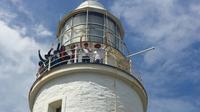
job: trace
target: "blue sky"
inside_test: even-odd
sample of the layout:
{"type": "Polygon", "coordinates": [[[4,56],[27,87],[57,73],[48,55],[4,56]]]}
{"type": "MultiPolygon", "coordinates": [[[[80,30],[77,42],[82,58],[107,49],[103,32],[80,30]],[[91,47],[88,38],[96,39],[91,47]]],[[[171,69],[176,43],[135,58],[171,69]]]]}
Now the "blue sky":
{"type": "MultiPolygon", "coordinates": [[[[157,50],[133,57],[134,66],[134,70],[141,75],[145,87],[149,96],[149,103],[148,112],[198,112],[200,108],[200,26],[200,0],[100,0],[106,8],[120,19],[125,29],[126,34],[125,41],[130,51],[135,52],[152,46],[156,47],[157,50]]],[[[55,34],[58,22],[61,17],[78,6],[83,0],[0,0],[0,69],[0,112],[25,112],[29,111],[28,106],[28,92],[32,83],[35,79],[38,58],[37,55],[37,50],[41,48],[44,53],[48,50],[56,39],[55,34]]]]}

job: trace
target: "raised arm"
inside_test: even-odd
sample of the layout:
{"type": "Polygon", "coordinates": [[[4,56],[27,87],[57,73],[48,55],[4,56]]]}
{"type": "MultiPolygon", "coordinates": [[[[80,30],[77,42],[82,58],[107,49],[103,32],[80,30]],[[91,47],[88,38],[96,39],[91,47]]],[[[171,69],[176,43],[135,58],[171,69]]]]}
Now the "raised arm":
{"type": "Polygon", "coordinates": [[[60,49],[60,44],[59,42],[56,50],[59,51],[60,49]]]}
{"type": "Polygon", "coordinates": [[[39,49],[38,51],[39,58],[42,62],[46,62],[45,61],[42,57],[39,49]]]}
{"type": "Polygon", "coordinates": [[[53,48],[51,48],[48,52],[48,54],[46,55],[50,56],[52,51],[53,51],[53,48]]]}

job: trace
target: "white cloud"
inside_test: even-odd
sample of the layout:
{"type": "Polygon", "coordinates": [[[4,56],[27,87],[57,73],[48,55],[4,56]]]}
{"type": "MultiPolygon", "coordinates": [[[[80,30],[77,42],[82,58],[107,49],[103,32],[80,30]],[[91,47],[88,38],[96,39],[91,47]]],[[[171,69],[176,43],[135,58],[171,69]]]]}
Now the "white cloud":
{"type": "Polygon", "coordinates": [[[192,11],[200,16],[200,4],[193,4],[190,6],[191,10],[192,11]]]}
{"type": "Polygon", "coordinates": [[[31,11],[29,11],[26,7],[24,3],[24,0],[10,0],[11,3],[15,6],[16,6],[18,11],[25,14],[30,20],[34,20],[33,16],[32,15],[31,11]]]}
{"type": "MultiPolygon", "coordinates": [[[[18,23],[18,25],[14,24],[13,20],[17,18],[18,14],[17,12],[13,12],[8,8],[2,8],[1,6],[0,11],[0,65],[0,69],[1,67],[0,74],[0,95],[1,93],[0,99],[4,102],[0,102],[0,111],[3,112],[9,111],[10,112],[27,112],[29,109],[28,102],[28,98],[27,98],[30,87],[33,82],[35,78],[35,74],[37,70],[37,50],[40,49],[44,49],[42,50],[43,52],[47,48],[45,43],[39,43],[34,39],[39,35],[28,36],[30,29],[26,24],[20,25],[22,23],[18,23]]],[[[44,28],[42,24],[41,24],[39,28],[38,33],[40,35],[47,36],[51,35],[49,31],[44,28]]],[[[22,1],[20,1],[16,0],[11,2],[17,6],[18,10],[25,10],[22,1]]],[[[22,11],[23,13],[27,13],[26,16],[29,16],[27,12],[22,11]]]]}
{"type": "Polygon", "coordinates": [[[4,9],[0,8],[0,20],[7,21],[5,22],[10,22],[10,20],[14,19],[17,15],[14,13],[8,11],[4,9]]]}
{"type": "Polygon", "coordinates": [[[36,25],[35,30],[37,35],[40,36],[46,37],[47,36],[52,36],[52,32],[50,32],[46,27],[45,29],[44,25],[40,24],[38,25],[36,25]]]}
{"type": "Polygon", "coordinates": [[[180,4],[178,4],[178,0],[167,0],[163,1],[157,0],[125,0],[127,1],[121,0],[117,0],[114,4],[112,8],[112,10],[115,14],[124,18],[125,18],[126,22],[133,28],[132,32],[136,32],[145,35],[141,39],[146,41],[146,43],[150,43],[157,46],[158,48],[159,49],[155,53],[151,53],[145,56],[145,61],[150,64],[154,64],[148,62],[155,62],[161,58],[163,58],[158,56],[166,56],[166,54],[162,55],[156,55],[165,53],[175,55],[180,52],[181,52],[186,48],[190,46],[193,42],[200,41],[200,36],[199,36],[197,31],[196,31],[200,26],[199,18],[199,15],[197,19],[196,15],[197,13],[192,15],[186,11],[183,10],[190,10],[199,11],[199,7],[200,5],[195,4],[197,5],[187,8],[189,7],[180,6],[180,4]],[[154,57],[156,58],[151,58],[154,57]]]}
{"type": "MultiPolygon", "coordinates": [[[[186,102],[181,98],[177,99],[175,97],[177,94],[181,96],[186,90],[179,91],[179,89],[189,85],[190,83],[199,85],[199,71],[200,64],[196,63],[199,53],[200,31],[200,17],[199,12],[200,2],[173,0],[115,0],[111,9],[119,18],[123,18],[129,27],[127,28],[131,34],[138,34],[136,35],[130,35],[135,38],[127,37],[129,42],[131,41],[135,44],[141,47],[149,45],[153,45],[156,49],[155,51],[149,52],[144,55],[144,59],[138,64],[142,65],[137,65],[143,74],[142,75],[147,88],[151,94],[149,100],[150,98],[150,107],[149,112],[176,112],[180,111],[185,112],[195,112],[199,108],[193,105],[194,100],[186,102]],[[139,44],[133,42],[138,39],[139,39],[143,42],[139,44]],[[171,98],[164,98],[158,96],[171,96],[171,98]],[[198,44],[198,47],[194,49],[195,44],[198,44]],[[177,88],[172,88],[175,86],[177,88]]],[[[195,90],[198,88],[191,85],[191,90],[195,90]]],[[[191,93],[186,97],[193,98],[192,93],[191,93]]]]}
{"type": "Polygon", "coordinates": [[[33,58],[37,56],[37,49],[38,49],[43,46],[36,42],[33,38],[29,37],[23,37],[19,31],[8,26],[8,24],[3,21],[0,20],[0,51],[0,69],[1,67],[0,76],[0,91],[1,97],[0,99],[4,102],[0,102],[0,104],[1,112],[4,112],[9,110],[11,112],[21,112],[25,110],[29,111],[28,110],[28,101],[27,97],[30,86],[34,79],[34,74],[36,71],[36,64],[33,58]],[[12,108],[13,109],[8,109],[8,108],[12,108]]]}

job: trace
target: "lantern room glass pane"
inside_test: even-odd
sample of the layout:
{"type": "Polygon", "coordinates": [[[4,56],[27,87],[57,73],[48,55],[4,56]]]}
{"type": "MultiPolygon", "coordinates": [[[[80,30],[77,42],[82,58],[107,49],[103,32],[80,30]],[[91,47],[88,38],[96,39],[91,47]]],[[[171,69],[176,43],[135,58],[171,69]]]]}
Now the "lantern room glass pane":
{"type": "Polygon", "coordinates": [[[89,24],[88,27],[88,33],[89,35],[93,35],[103,37],[103,26],[93,25],[89,24]]]}
{"type": "Polygon", "coordinates": [[[101,42],[103,42],[104,32],[104,25],[103,27],[104,23],[104,18],[103,14],[98,13],[94,12],[89,12],[88,17],[88,31],[87,29],[88,33],[88,40],[95,42],[103,43],[101,42]]]}
{"type": "Polygon", "coordinates": [[[115,23],[113,22],[114,21],[109,18],[108,19],[108,21],[107,25],[108,29],[112,31],[114,34],[115,32],[115,23]]]}
{"type": "Polygon", "coordinates": [[[93,23],[101,25],[104,25],[104,16],[102,14],[93,12],[89,12],[88,17],[88,23],[93,23]]]}
{"type": "Polygon", "coordinates": [[[67,30],[69,31],[65,31],[63,34],[63,39],[62,42],[63,40],[63,45],[69,44],[70,43],[71,35],[71,30],[67,30]]]}
{"type": "Polygon", "coordinates": [[[82,24],[86,24],[86,13],[82,13],[75,15],[73,21],[73,26],[79,25],[82,24]]]}
{"type": "Polygon", "coordinates": [[[65,27],[64,25],[63,31],[65,31],[69,30],[72,26],[72,19],[71,18],[69,19],[65,22],[65,27]]]}
{"type": "Polygon", "coordinates": [[[73,38],[78,37],[76,36],[81,36],[85,35],[85,31],[86,25],[79,25],[75,27],[73,27],[73,38]]]}
{"type": "Polygon", "coordinates": [[[85,35],[86,30],[85,32],[86,25],[79,25],[75,27],[74,26],[73,31],[72,42],[80,42],[80,37],[84,37],[85,35]]]}

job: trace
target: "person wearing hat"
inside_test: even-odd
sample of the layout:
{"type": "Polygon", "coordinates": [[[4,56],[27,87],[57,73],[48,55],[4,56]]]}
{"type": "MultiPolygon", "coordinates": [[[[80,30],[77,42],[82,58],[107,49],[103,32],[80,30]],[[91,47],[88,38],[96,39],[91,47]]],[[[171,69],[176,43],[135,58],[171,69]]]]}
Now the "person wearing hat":
{"type": "Polygon", "coordinates": [[[85,63],[90,63],[90,55],[91,49],[88,48],[88,43],[84,43],[84,48],[81,50],[83,50],[82,57],[82,62],[85,63]]]}
{"type": "Polygon", "coordinates": [[[97,49],[94,51],[94,59],[95,63],[103,63],[104,54],[105,52],[103,48],[102,49],[100,44],[96,44],[94,47],[97,49]]]}

